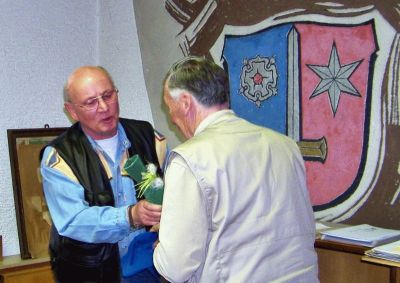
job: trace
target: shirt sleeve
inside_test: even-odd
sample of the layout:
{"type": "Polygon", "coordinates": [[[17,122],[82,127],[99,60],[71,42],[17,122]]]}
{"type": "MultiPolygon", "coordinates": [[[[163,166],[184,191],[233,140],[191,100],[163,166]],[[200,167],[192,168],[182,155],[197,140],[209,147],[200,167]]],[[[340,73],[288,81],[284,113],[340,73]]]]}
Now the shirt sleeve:
{"type": "Polygon", "coordinates": [[[194,276],[196,272],[204,260],[206,250],[208,231],[208,227],[204,197],[195,177],[183,159],[179,155],[175,155],[166,169],[163,207],[160,224],[159,239],[159,243],[154,252],[153,258],[154,264],[159,273],[170,282],[183,282],[194,276]]]}
{"type": "Polygon", "coordinates": [[[61,161],[53,147],[47,147],[44,153],[40,168],[42,177],[43,189],[48,208],[53,222],[59,234],[77,240],[92,243],[114,243],[126,237],[131,231],[127,218],[127,207],[95,206],[90,207],[85,200],[83,187],[68,172],[68,167],[64,172],[58,167],[54,165],[61,161]]]}

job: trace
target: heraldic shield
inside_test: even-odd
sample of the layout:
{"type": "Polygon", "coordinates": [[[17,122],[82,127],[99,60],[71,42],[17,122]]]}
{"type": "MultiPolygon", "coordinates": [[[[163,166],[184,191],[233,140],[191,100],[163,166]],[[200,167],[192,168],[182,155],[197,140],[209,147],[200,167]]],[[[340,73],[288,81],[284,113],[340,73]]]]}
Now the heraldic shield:
{"type": "Polygon", "coordinates": [[[317,23],[292,23],[276,25],[254,33],[245,35],[226,35],[222,53],[223,63],[228,72],[231,85],[231,107],[240,116],[252,122],[275,130],[291,137],[297,142],[305,160],[308,187],[315,212],[341,202],[356,192],[364,167],[369,138],[371,91],[372,72],[376,49],[374,23],[370,21],[355,25],[333,25],[317,23]]]}

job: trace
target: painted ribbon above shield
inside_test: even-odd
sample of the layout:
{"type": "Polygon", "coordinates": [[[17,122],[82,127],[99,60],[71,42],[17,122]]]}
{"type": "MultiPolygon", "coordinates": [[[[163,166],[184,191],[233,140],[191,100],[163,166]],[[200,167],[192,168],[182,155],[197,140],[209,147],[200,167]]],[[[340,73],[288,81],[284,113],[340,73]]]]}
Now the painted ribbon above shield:
{"type": "MultiPolygon", "coordinates": [[[[368,158],[376,158],[380,146],[372,144],[381,142],[381,138],[371,140],[371,131],[378,133],[382,130],[371,127],[371,118],[381,114],[380,102],[372,110],[371,101],[373,93],[372,82],[376,72],[375,63],[377,48],[375,23],[373,19],[357,24],[331,24],[314,22],[306,23],[285,23],[265,28],[249,34],[239,35],[225,35],[222,53],[223,63],[228,72],[231,85],[231,107],[240,116],[260,125],[268,127],[291,137],[297,141],[306,163],[307,182],[312,202],[316,213],[353,199],[351,206],[366,194],[371,184],[362,179],[365,170],[374,171],[378,164],[366,166],[368,158]]],[[[374,164],[371,159],[368,164],[374,164]]]]}

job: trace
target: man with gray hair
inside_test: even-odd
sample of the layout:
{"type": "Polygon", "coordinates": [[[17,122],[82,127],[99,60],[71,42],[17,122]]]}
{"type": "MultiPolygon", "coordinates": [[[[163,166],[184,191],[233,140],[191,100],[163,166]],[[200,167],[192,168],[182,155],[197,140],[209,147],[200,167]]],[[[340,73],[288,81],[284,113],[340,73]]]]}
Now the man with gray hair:
{"type": "Polygon", "coordinates": [[[188,140],[173,149],[167,161],[163,207],[160,224],[159,239],[153,257],[155,267],[162,276],[172,282],[276,282],[318,282],[317,256],[314,248],[315,224],[306,184],[304,163],[297,144],[286,136],[251,123],[237,116],[229,107],[229,82],[225,71],[213,62],[200,57],[188,57],[177,63],[170,69],[165,78],[163,97],[168,108],[171,120],[188,140]]]}

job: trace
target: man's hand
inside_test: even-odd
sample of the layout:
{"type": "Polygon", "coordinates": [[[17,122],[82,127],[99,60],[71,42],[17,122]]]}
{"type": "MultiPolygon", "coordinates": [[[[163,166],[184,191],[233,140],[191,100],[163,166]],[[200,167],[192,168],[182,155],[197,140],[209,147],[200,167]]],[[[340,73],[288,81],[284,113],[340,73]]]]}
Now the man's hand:
{"type": "Polygon", "coordinates": [[[145,200],[141,200],[130,210],[133,221],[135,225],[150,226],[152,226],[160,222],[161,212],[161,210],[162,206],[160,205],[153,204],[145,200]]]}
{"type": "Polygon", "coordinates": [[[158,223],[154,225],[150,228],[150,232],[159,232],[160,227],[160,223],[158,223]]]}

